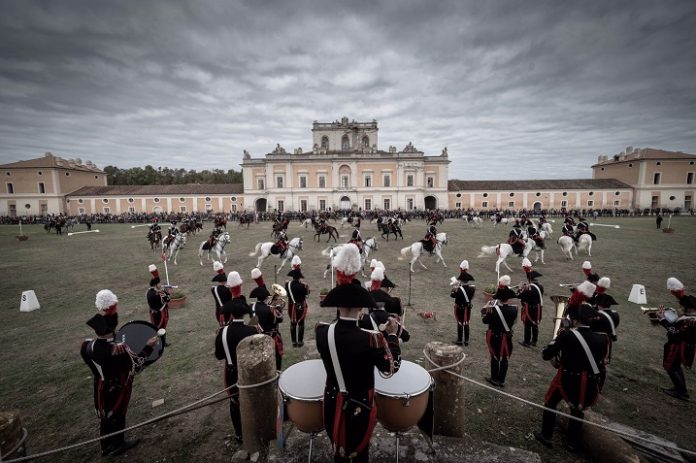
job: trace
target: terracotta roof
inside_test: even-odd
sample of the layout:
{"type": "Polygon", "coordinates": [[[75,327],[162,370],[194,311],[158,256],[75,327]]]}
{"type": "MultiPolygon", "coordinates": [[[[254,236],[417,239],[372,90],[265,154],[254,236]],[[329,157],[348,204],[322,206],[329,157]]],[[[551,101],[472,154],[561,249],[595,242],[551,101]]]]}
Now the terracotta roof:
{"type": "Polygon", "coordinates": [[[81,187],[65,196],[108,196],[112,195],[125,196],[193,195],[218,195],[239,194],[243,194],[243,184],[238,183],[236,184],[182,184],[160,185],[123,185],[101,186],[89,186],[81,187]]]}
{"type": "Polygon", "coordinates": [[[47,152],[43,157],[32,159],[14,162],[6,164],[0,165],[0,169],[25,168],[58,168],[90,172],[105,173],[95,165],[87,161],[89,164],[83,164],[79,163],[75,160],[64,159],[47,152]]]}
{"type": "Polygon", "coordinates": [[[662,150],[650,148],[643,148],[641,149],[637,149],[630,153],[623,153],[613,156],[607,156],[606,160],[593,165],[592,167],[609,164],[642,160],[686,159],[696,160],[696,155],[687,153],[662,150]]]}
{"type": "Polygon", "coordinates": [[[485,180],[478,181],[448,180],[448,191],[462,191],[466,190],[481,191],[517,191],[560,190],[580,190],[603,189],[631,189],[630,185],[615,179],[565,179],[561,180],[515,180],[507,181],[493,180],[489,181],[485,180]]]}

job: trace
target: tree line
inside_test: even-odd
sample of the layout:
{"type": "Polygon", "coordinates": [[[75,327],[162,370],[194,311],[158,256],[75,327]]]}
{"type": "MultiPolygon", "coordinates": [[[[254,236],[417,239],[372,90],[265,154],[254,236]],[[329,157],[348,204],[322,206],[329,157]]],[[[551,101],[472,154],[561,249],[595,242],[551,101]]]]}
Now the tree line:
{"type": "Polygon", "coordinates": [[[233,169],[228,170],[218,169],[197,171],[192,169],[188,170],[182,168],[178,169],[173,169],[166,167],[159,167],[155,168],[151,165],[147,165],[143,168],[139,167],[124,169],[109,165],[103,169],[107,176],[107,181],[109,185],[156,185],[179,184],[220,184],[243,183],[242,173],[233,169]]]}

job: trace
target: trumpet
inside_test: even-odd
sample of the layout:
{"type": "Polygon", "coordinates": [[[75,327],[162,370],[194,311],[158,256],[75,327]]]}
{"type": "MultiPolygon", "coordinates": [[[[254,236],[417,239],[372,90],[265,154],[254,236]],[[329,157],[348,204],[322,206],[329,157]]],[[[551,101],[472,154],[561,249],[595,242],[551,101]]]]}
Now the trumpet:
{"type": "Polygon", "coordinates": [[[644,314],[655,313],[659,312],[660,309],[656,307],[652,308],[645,307],[641,307],[640,309],[643,315],[644,314]]]}
{"type": "Polygon", "coordinates": [[[647,314],[653,323],[659,323],[657,312],[663,311],[663,316],[666,321],[671,324],[676,322],[680,318],[676,310],[672,308],[661,308],[659,307],[655,308],[641,307],[640,309],[643,314],[647,314]]]}
{"type": "Polygon", "coordinates": [[[287,299],[283,299],[288,295],[285,289],[281,284],[274,283],[271,288],[273,296],[269,305],[274,309],[282,311],[287,303],[287,299]]]}

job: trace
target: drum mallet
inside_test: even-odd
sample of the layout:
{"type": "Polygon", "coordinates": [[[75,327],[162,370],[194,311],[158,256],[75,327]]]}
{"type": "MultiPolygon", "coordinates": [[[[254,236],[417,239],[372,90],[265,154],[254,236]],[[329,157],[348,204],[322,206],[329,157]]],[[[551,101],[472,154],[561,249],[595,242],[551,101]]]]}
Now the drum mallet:
{"type": "Polygon", "coordinates": [[[67,233],[67,236],[71,236],[79,234],[92,233],[98,233],[101,231],[98,229],[94,230],[86,231],[75,232],[71,232],[67,233]]]}

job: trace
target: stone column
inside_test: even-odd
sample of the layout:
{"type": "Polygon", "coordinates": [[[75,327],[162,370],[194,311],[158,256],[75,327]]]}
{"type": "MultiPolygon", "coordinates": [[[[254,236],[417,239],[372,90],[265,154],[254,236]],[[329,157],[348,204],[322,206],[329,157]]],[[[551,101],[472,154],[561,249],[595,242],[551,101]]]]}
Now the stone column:
{"type": "MultiPolygon", "coordinates": [[[[465,432],[464,380],[450,374],[445,371],[438,371],[430,373],[435,381],[434,400],[434,434],[453,437],[463,437],[465,432]]],[[[440,342],[431,342],[426,345],[425,350],[427,357],[440,366],[451,365],[461,360],[465,355],[461,347],[440,342]]],[[[449,370],[459,374],[463,374],[463,363],[449,370]]],[[[426,359],[425,368],[429,370],[436,367],[433,363],[426,359]]]]}
{"type": "Polygon", "coordinates": [[[245,385],[256,384],[271,380],[276,376],[275,359],[275,345],[271,337],[261,334],[246,337],[238,344],[237,351],[238,381],[240,392],[239,396],[242,424],[243,446],[246,451],[250,453],[260,452],[265,453],[271,440],[275,439],[275,429],[277,386],[277,382],[272,381],[262,386],[244,389],[245,385]]]}

